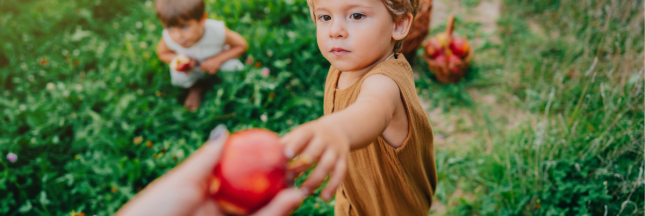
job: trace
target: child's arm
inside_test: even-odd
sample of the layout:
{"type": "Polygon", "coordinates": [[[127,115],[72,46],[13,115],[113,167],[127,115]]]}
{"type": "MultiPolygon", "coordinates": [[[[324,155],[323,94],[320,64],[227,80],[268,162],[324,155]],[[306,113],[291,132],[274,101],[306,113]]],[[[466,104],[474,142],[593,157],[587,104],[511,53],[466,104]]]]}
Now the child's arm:
{"type": "Polygon", "coordinates": [[[166,63],[170,63],[175,56],[177,56],[177,54],[169,48],[166,44],[165,40],[162,38],[159,43],[157,49],[157,53],[158,57],[161,61],[166,63]]]}
{"type": "MultiPolygon", "coordinates": [[[[159,43],[157,49],[157,53],[158,57],[162,62],[169,63],[178,55],[172,50],[168,47],[164,39],[162,38],[159,43]]],[[[187,73],[189,72],[193,69],[197,62],[193,59],[191,57],[190,62],[190,67],[183,72],[187,73]]]]}
{"type": "Polygon", "coordinates": [[[330,199],[332,195],[344,177],[346,170],[346,159],[350,150],[362,148],[374,141],[389,125],[398,104],[402,103],[398,86],[392,79],[383,75],[372,75],[362,83],[361,90],[356,102],[344,110],[333,114],[327,115],[317,120],[305,124],[297,128],[282,138],[282,142],[285,146],[287,158],[302,152],[291,168],[297,170],[301,170],[311,165],[314,161],[318,161],[317,166],[302,186],[312,192],[324,180],[328,173],[332,171],[332,176],[322,194],[323,199],[330,199]]]}
{"type": "Polygon", "coordinates": [[[230,59],[237,58],[247,50],[247,44],[245,40],[242,36],[235,32],[228,29],[226,29],[225,34],[225,43],[230,46],[230,49],[222,51],[222,52],[204,61],[201,65],[201,69],[211,74],[215,74],[223,63],[230,59]]]}

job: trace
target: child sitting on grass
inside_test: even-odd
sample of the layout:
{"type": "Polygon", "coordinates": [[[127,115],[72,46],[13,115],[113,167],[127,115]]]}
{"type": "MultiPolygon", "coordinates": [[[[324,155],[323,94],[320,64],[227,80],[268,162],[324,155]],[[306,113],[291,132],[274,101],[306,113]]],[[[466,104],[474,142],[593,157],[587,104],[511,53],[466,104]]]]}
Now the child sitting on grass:
{"type": "Polygon", "coordinates": [[[334,191],[336,195],[335,215],[428,215],[437,182],[432,130],[428,118],[417,97],[412,70],[404,56],[396,53],[408,33],[418,6],[418,0],[309,0],[310,12],[317,28],[317,44],[324,57],[331,63],[326,82],[324,97],[324,117],[300,126],[283,137],[281,141],[285,146],[285,154],[290,158],[299,155],[289,168],[296,173],[302,172],[317,161],[317,165],[300,187],[311,192],[331,173],[327,186],[320,192],[323,199],[330,200],[334,191]]]}
{"type": "Polygon", "coordinates": [[[174,68],[170,68],[171,82],[174,86],[189,88],[189,93],[184,104],[187,109],[196,110],[201,102],[201,93],[204,87],[199,80],[204,78],[206,72],[213,76],[218,70],[239,70],[244,66],[237,58],[247,50],[247,43],[239,34],[226,28],[224,22],[211,19],[207,19],[203,0],[156,0],[156,12],[164,27],[163,36],[159,43],[157,50],[159,59],[164,62],[169,63],[180,54],[188,56],[190,60],[189,67],[182,71],[178,71],[174,68]]]}

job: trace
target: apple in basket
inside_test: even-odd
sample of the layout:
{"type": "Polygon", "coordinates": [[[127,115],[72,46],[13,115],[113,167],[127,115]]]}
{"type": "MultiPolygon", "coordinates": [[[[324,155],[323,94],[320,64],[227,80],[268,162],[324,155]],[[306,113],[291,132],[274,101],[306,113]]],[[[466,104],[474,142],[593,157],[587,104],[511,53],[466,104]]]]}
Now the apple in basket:
{"type": "Polygon", "coordinates": [[[221,210],[230,215],[244,215],[253,213],[265,205],[279,192],[287,187],[286,173],[288,160],[284,154],[283,146],[279,142],[279,136],[270,130],[260,129],[248,129],[231,134],[224,145],[220,162],[214,169],[208,189],[209,193],[221,210]]]}
{"type": "Polygon", "coordinates": [[[449,54],[448,63],[448,68],[451,72],[455,73],[459,73],[459,66],[463,64],[463,62],[462,58],[457,55],[455,54],[457,53],[451,52],[453,53],[449,54]]]}
{"type": "Polygon", "coordinates": [[[456,55],[463,59],[467,56],[470,50],[470,45],[467,39],[459,37],[454,37],[450,42],[450,50],[456,55]]]}
{"type": "Polygon", "coordinates": [[[425,47],[425,50],[429,57],[434,58],[443,53],[443,49],[437,38],[433,38],[429,40],[425,47]]]}

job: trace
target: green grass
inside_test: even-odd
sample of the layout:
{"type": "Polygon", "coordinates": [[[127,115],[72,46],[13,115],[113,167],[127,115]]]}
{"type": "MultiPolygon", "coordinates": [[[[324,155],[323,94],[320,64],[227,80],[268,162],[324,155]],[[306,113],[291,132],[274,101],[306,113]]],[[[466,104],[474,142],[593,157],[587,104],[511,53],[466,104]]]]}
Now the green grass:
{"type": "Polygon", "coordinates": [[[447,214],[455,215],[642,215],[645,209],[643,178],[643,58],[643,2],[579,1],[514,1],[506,0],[502,14],[498,21],[501,44],[488,44],[477,50],[479,58],[475,65],[476,78],[453,86],[431,87],[429,97],[453,110],[467,110],[475,116],[475,124],[467,129],[477,136],[469,143],[451,143],[466,147],[459,149],[450,148],[437,150],[437,162],[440,175],[437,197],[447,208],[447,214]],[[497,96],[499,103],[492,107],[463,93],[467,89],[497,96]],[[510,127],[507,115],[527,116],[518,126],[510,127]],[[444,92],[456,92],[449,100],[443,98],[444,92]],[[501,116],[492,115],[495,109],[503,109],[501,116]]]}
{"type": "MultiPolygon", "coordinates": [[[[260,70],[250,66],[241,73],[223,73],[213,78],[215,86],[206,93],[203,106],[196,113],[188,112],[182,105],[186,92],[170,85],[167,67],[156,58],[155,49],[162,30],[150,1],[34,1],[0,1],[2,50],[0,60],[2,126],[0,130],[0,151],[3,157],[0,168],[0,214],[62,215],[73,211],[101,215],[111,215],[124,203],[150,182],[176,165],[204,142],[210,130],[218,124],[226,124],[232,131],[259,126],[283,133],[300,124],[318,118],[322,113],[323,86],[328,65],[319,54],[305,1],[290,2],[276,1],[208,1],[207,10],[212,18],[225,19],[228,27],[244,35],[250,45],[248,53],[243,60],[250,56],[272,72],[270,76],[262,78],[260,70]],[[9,163],[3,156],[14,151],[20,157],[16,163],[9,163]],[[144,138],[142,144],[133,142],[136,137],[144,138]],[[267,122],[261,120],[262,115],[267,115],[267,122]],[[39,64],[45,58],[46,64],[39,64]]],[[[333,211],[332,207],[316,196],[308,199],[297,213],[323,215],[333,211]]]]}
{"type": "MultiPolygon", "coordinates": [[[[196,112],[187,112],[182,105],[186,92],[170,85],[167,67],[155,57],[155,48],[162,31],[150,1],[110,1],[84,0],[62,1],[32,0],[20,1],[0,0],[0,101],[0,195],[0,215],[67,215],[72,211],[95,215],[110,215],[150,182],[182,161],[204,142],[211,128],[221,123],[234,130],[260,126],[283,134],[298,125],[322,116],[323,85],[329,65],[319,53],[305,1],[221,1],[207,0],[207,11],[212,18],[225,20],[228,27],[242,34],[250,44],[249,51],[241,59],[250,57],[271,70],[271,76],[263,77],[253,63],[240,73],[222,73],[211,79],[215,85],[205,94],[203,106],[196,112]],[[4,158],[9,151],[19,156],[17,163],[10,163],[4,158]],[[141,136],[142,144],[133,142],[141,136]]],[[[439,85],[421,64],[415,67],[420,74],[417,85],[421,98],[444,110],[446,115],[458,115],[464,111],[474,118],[472,125],[459,123],[457,132],[475,134],[467,143],[452,143],[460,148],[436,147],[439,185],[435,199],[446,206],[449,215],[602,215],[642,215],[645,208],[643,197],[643,33],[642,2],[598,1],[516,1],[506,0],[498,23],[500,44],[484,40],[476,50],[477,58],[467,79],[455,85],[439,85]],[[472,96],[472,92],[497,96],[498,102],[491,106],[472,96]],[[508,115],[522,115],[527,117],[511,127],[508,115]]],[[[313,195],[296,211],[295,215],[333,215],[333,205],[313,195]]],[[[476,23],[460,22],[458,32],[471,38],[481,37],[476,23]]],[[[434,134],[445,136],[460,136],[437,126],[434,134]]],[[[466,6],[476,5],[479,1],[463,1],[466,6]]]]}

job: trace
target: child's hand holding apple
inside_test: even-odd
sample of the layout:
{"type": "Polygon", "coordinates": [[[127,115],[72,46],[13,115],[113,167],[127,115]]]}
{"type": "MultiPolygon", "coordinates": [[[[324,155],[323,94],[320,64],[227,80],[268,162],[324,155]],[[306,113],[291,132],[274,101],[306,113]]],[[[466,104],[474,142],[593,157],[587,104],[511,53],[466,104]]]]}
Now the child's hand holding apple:
{"type": "Polygon", "coordinates": [[[178,71],[182,72],[187,73],[191,72],[194,68],[197,62],[197,61],[183,54],[179,54],[173,58],[170,64],[170,67],[175,70],[178,71]]]}

